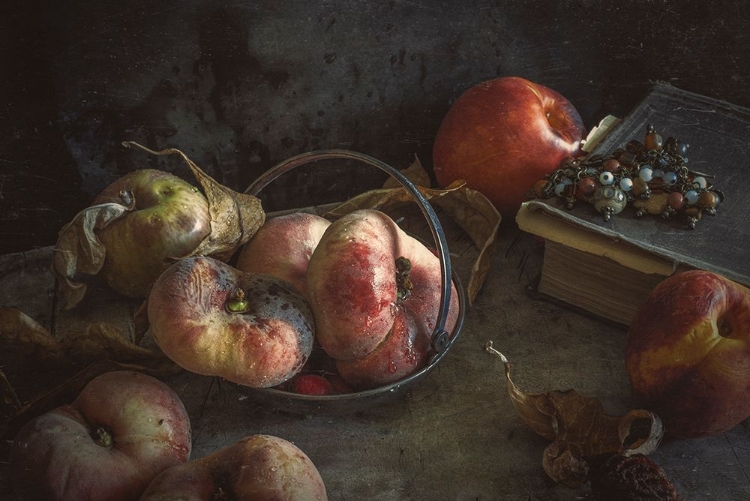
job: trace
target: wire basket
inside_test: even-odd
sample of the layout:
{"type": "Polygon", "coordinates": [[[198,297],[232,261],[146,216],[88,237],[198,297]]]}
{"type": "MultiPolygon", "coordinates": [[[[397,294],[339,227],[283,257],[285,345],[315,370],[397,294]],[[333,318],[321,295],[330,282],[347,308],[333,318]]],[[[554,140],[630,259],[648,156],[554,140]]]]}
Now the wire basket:
{"type": "Polygon", "coordinates": [[[464,320],[466,307],[466,297],[457,273],[452,269],[446,237],[437,215],[429,202],[419,189],[400,172],[382,161],[361,153],[345,150],[323,150],[301,154],[283,161],[262,174],[247,188],[246,192],[257,196],[262,189],[282,175],[298,166],[323,160],[342,159],[358,161],[385,171],[410,192],[425,218],[429,226],[441,267],[441,300],[435,326],[431,338],[431,346],[434,353],[424,367],[399,381],[376,388],[353,392],[328,395],[310,395],[296,393],[276,388],[252,388],[241,386],[241,391],[258,403],[283,411],[300,414],[340,414],[361,411],[395,399],[424,379],[443,359],[459,337],[464,320]],[[451,297],[451,278],[458,296],[458,309],[457,320],[452,332],[447,332],[445,328],[451,297]]]}

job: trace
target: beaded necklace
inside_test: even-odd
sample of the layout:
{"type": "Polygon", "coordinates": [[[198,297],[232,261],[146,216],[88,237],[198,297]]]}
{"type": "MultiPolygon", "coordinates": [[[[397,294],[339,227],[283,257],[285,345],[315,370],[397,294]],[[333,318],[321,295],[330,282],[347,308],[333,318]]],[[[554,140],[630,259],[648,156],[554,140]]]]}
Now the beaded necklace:
{"type": "Polygon", "coordinates": [[[655,215],[665,218],[685,217],[688,229],[694,229],[702,214],[715,215],[719,204],[724,201],[724,194],[709,182],[710,175],[689,170],[687,166],[689,145],[670,136],[664,141],[652,125],[648,124],[644,142],[632,140],[609,155],[594,155],[577,158],[567,157],[559,168],[535,183],[531,196],[537,198],[550,198],[555,196],[563,198],[569,210],[579,201],[591,204],[608,221],[631,203],[636,209],[636,216],[655,215]]]}

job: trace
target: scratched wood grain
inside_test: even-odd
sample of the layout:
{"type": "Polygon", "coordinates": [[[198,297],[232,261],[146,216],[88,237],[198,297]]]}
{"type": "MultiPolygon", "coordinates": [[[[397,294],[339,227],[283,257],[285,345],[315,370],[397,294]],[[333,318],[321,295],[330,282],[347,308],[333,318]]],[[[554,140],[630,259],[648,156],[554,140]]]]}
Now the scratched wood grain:
{"type": "MultiPolygon", "coordinates": [[[[535,237],[511,229],[501,234],[487,282],[467,316],[460,338],[436,370],[396,401],[362,412],[329,416],[288,414],[257,403],[234,385],[215,378],[184,373],[164,379],[181,395],[190,416],[193,430],[193,458],[204,456],[249,434],[268,433],[291,440],[312,458],[326,483],[330,500],[573,500],[589,498],[589,488],[570,489],[548,480],[541,466],[542,453],[548,442],[528,429],[519,419],[506,393],[501,363],[482,349],[488,339],[511,360],[515,383],[525,390],[538,392],[574,388],[582,394],[599,398],[607,412],[620,415],[632,407],[623,357],[626,331],[552,303],[533,299],[529,290],[540,270],[541,244],[535,237]]],[[[686,500],[722,499],[737,500],[750,497],[750,435],[746,422],[727,433],[705,439],[664,441],[652,456],[665,470],[686,500]]],[[[54,310],[33,291],[50,291],[45,250],[34,256],[11,255],[0,258],[0,289],[4,303],[26,308],[43,321],[54,310]]],[[[91,298],[91,312],[126,321],[135,305],[97,294],[91,298]]],[[[0,462],[0,499],[14,500],[5,476],[6,462],[0,462]]],[[[85,321],[58,312],[55,321],[61,329],[62,324],[85,321]]],[[[451,249],[459,267],[463,252],[451,249]]]]}

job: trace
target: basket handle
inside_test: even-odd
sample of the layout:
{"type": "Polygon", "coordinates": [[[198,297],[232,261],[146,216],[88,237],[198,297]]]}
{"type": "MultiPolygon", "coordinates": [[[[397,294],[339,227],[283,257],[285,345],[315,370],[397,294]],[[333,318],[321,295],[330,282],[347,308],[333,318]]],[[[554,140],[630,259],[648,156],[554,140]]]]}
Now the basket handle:
{"type": "Polygon", "coordinates": [[[445,328],[451,295],[451,282],[452,272],[446,237],[439,220],[432,206],[419,189],[400,172],[382,161],[361,153],[347,150],[332,149],[304,153],[282,161],[262,174],[244,191],[255,196],[268,184],[285,173],[299,166],[313,161],[333,159],[344,159],[355,160],[383,170],[402,184],[413,196],[428,222],[436,246],[441,267],[441,300],[436,324],[431,337],[431,346],[438,356],[448,347],[449,335],[445,328]]]}

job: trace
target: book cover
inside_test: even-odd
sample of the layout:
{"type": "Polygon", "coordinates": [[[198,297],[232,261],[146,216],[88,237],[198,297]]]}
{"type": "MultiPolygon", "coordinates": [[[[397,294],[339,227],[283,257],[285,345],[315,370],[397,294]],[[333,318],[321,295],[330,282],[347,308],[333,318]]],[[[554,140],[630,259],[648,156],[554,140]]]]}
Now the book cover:
{"type": "Polygon", "coordinates": [[[689,145],[687,166],[691,171],[709,174],[710,182],[725,195],[715,215],[703,215],[692,230],[683,217],[664,218],[652,215],[637,216],[631,203],[621,212],[607,220],[588,203],[579,201],[569,210],[561,197],[527,201],[518,213],[517,221],[521,229],[584,251],[606,256],[624,265],[637,268],[646,273],[668,273],[682,265],[708,270],[750,286],[750,253],[745,249],[750,242],[750,143],[750,110],[719,100],[682,90],[665,83],[657,83],[643,100],[594,147],[589,155],[608,155],[635,139],[643,143],[648,124],[652,124],[665,141],[670,136],[689,145]],[[655,265],[660,271],[652,271],[655,265]]]}

